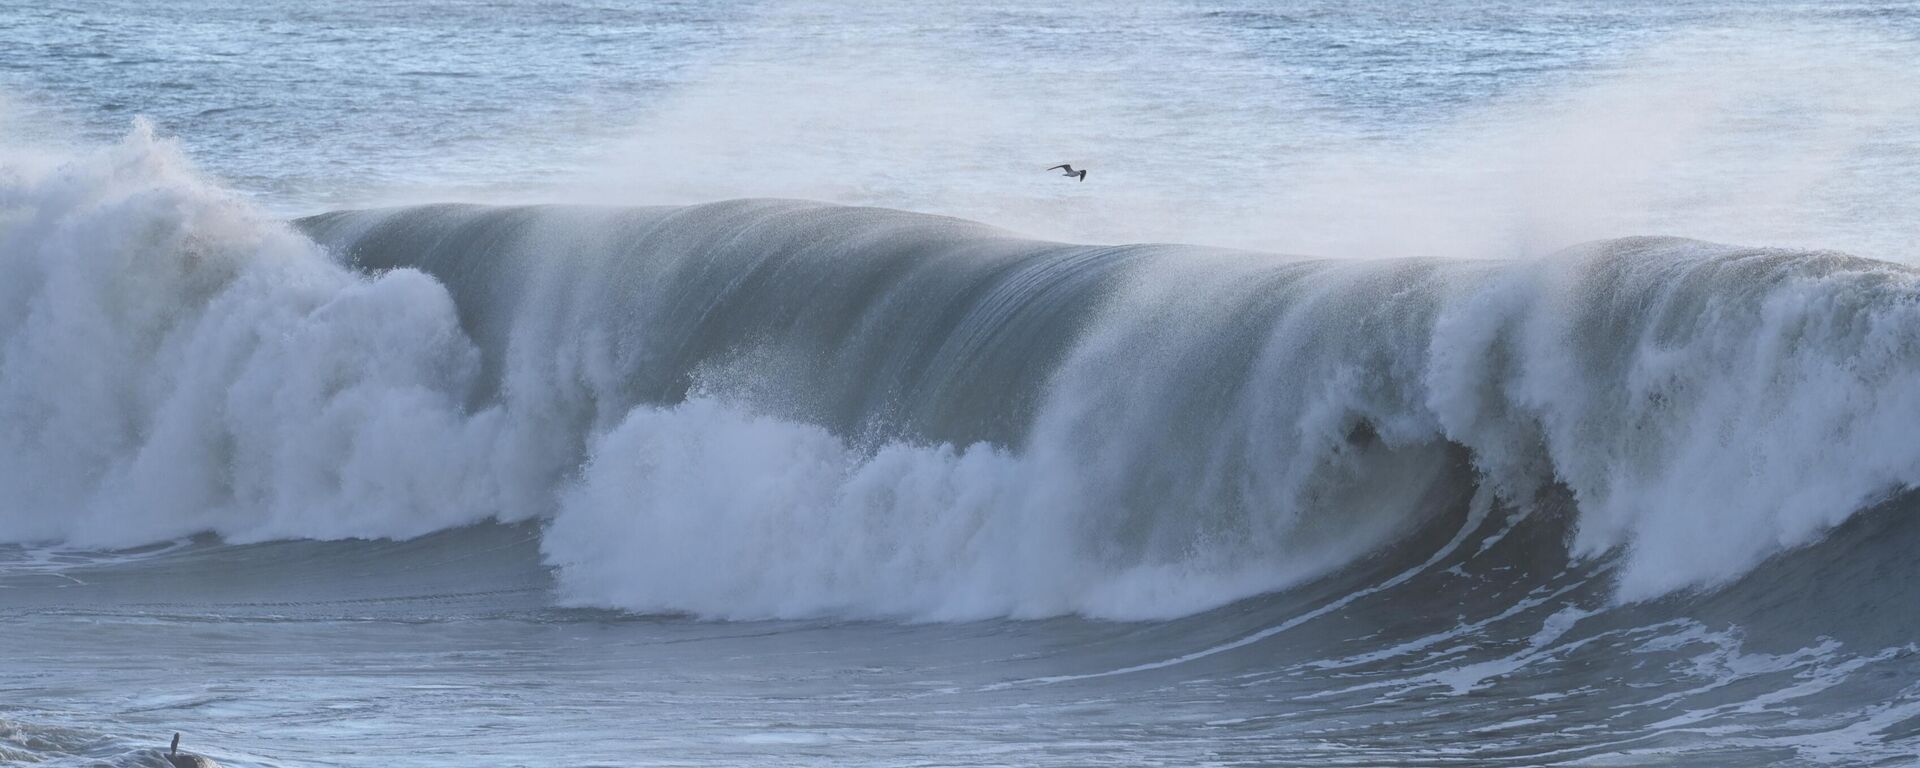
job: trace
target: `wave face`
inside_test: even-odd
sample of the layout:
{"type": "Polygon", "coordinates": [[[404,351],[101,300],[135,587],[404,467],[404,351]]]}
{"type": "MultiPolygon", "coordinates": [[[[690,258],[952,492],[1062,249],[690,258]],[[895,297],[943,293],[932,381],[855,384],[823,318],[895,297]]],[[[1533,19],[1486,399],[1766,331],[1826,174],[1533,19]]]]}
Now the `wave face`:
{"type": "Polygon", "coordinates": [[[0,179],[0,420],[0,539],[120,547],[210,530],[228,540],[406,538],[486,520],[546,520],[540,548],[570,603],[726,618],[833,616],[958,619],[1063,615],[1146,618],[1186,615],[1339,571],[1481,498],[1486,515],[1563,518],[1566,536],[1541,538],[1542,556],[1609,562],[1615,598],[1631,601],[1728,582],[1920,480],[1920,282],[1911,268],[1828,253],[1755,249],[1655,237],[1596,242],[1532,261],[1323,261],[1168,245],[1082,246],[1033,241],[964,220],[766,199],[669,208],[431,206],[322,214],[284,226],[195,177],[173,148],[142,129],[112,151],[0,179]]]}

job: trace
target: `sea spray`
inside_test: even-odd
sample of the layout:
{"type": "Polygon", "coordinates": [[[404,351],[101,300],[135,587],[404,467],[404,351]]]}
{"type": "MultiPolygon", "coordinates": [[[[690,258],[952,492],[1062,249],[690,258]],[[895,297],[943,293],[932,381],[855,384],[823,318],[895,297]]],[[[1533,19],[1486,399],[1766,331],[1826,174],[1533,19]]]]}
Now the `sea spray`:
{"type": "Polygon", "coordinates": [[[366,276],[337,265],[314,243],[196,176],[174,147],[143,122],[119,145],[5,179],[0,191],[0,270],[8,275],[0,302],[0,483],[9,501],[0,511],[0,535],[9,540],[59,540],[82,545],[132,545],[209,530],[236,541],[295,537],[411,536],[479,520],[497,512],[486,466],[492,420],[461,408],[477,372],[475,350],[459,330],[454,305],[432,278],[411,269],[366,276]]]}

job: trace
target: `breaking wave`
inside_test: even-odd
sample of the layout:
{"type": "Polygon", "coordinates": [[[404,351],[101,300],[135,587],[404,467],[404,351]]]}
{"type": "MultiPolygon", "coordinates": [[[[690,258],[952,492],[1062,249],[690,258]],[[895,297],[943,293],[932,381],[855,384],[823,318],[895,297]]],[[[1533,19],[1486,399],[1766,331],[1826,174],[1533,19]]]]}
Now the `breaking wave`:
{"type": "Polygon", "coordinates": [[[1477,493],[1497,498],[1493,516],[1562,515],[1568,536],[1539,543],[1561,555],[1611,563],[1616,600],[1720,586],[1920,481],[1920,275],[1908,267],[1831,253],[1744,248],[1669,238],[1605,240],[1534,260],[1317,260],[1171,245],[1085,246],[1036,241],[972,222],[886,210],[765,199],[658,208],[432,206],[328,213],[284,224],[201,178],[144,125],[119,146],[87,156],[0,167],[0,541],[126,546],[211,531],[228,540],[407,538],[484,521],[542,521],[541,549],[569,603],[725,618],[840,616],[950,620],[1076,614],[1127,619],[1182,616],[1326,575],[1410,536],[1477,493]]]}

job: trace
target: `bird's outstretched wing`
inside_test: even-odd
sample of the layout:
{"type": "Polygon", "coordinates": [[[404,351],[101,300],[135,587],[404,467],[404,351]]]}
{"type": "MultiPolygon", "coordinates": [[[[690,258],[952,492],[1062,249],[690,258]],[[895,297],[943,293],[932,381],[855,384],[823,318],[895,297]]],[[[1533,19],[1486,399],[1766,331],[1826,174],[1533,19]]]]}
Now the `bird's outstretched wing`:
{"type": "Polygon", "coordinates": [[[1087,174],[1085,170],[1083,170],[1078,172],[1078,182],[1084,182],[1087,174]]]}
{"type": "Polygon", "coordinates": [[[1062,164],[1051,167],[1045,170],[1055,170],[1064,169],[1069,172],[1073,172],[1070,164],[1062,164]]]}

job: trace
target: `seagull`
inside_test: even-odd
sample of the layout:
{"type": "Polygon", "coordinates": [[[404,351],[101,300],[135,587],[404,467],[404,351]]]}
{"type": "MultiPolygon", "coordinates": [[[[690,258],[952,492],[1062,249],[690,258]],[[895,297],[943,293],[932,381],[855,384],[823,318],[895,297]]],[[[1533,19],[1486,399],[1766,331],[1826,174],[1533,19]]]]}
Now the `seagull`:
{"type": "Polygon", "coordinates": [[[1084,170],[1075,171],[1070,164],[1062,164],[1046,169],[1049,170],[1064,170],[1063,175],[1069,177],[1077,177],[1079,181],[1084,182],[1088,171],[1084,170]]]}

